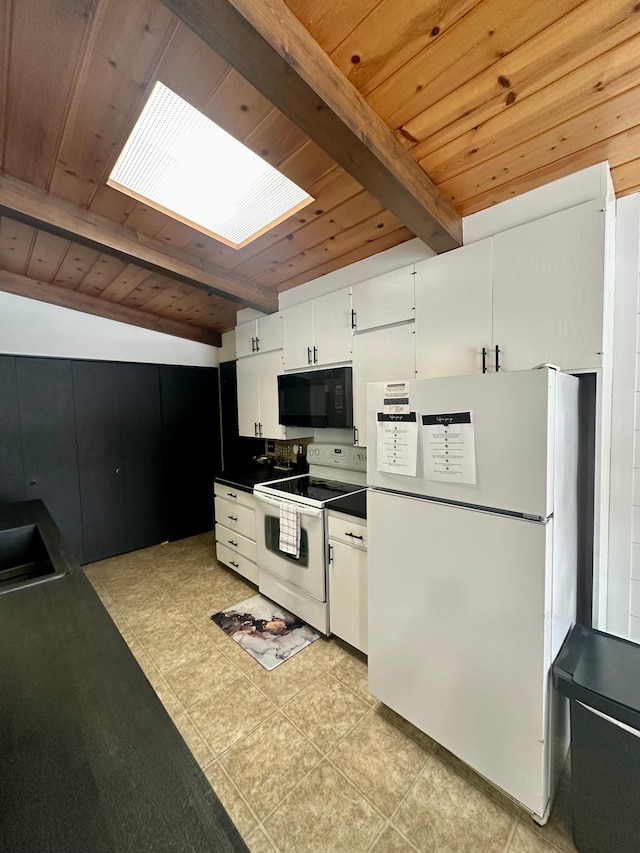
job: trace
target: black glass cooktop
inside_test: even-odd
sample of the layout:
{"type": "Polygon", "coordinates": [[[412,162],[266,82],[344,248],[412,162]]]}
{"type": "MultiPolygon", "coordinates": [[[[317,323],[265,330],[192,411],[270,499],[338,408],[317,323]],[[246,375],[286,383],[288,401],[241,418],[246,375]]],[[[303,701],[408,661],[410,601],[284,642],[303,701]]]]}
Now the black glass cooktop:
{"type": "Polygon", "coordinates": [[[293,497],[302,497],[322,503],[363,489],[366,487],[305,475],[294,479],[284,480],[269,484],[268,489],[291,495],[293,497]]]}

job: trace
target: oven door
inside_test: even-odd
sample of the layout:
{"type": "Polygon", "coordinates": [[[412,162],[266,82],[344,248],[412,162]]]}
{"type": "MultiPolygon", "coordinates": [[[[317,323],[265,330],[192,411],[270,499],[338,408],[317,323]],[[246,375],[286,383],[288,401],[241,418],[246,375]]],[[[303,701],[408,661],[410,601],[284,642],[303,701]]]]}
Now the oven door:
{"type": "Polygon", "coordinates": [[[280,526],[280,507],[283,501],[254,491],[255,507],[257,561],[259,567],[322,602],[326,601],[324,513],[322,509],[287,500],[286,503],[295,503],[298,509],[301,530],[300,551],[299,559],[283,552],[279,548],[280,526]]]}

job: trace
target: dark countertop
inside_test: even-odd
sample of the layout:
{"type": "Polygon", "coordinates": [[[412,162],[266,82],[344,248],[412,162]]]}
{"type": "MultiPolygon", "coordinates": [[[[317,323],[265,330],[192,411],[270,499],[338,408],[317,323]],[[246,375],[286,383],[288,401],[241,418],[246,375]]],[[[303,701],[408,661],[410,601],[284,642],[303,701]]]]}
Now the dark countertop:
{"type": "Polygon", "coordinates": [[[53,559],[71,570],[66,576],[0,596],[0,849],[17,853],[161,853],[165,851],[230,853],[248,850],[158,698],[40,500],[0,507],[0,530],[36,522],[53,559]]]}
{"type": "Polygon", "coordinates": [[[262,483],[294,476],[305,472],[298,470],[285,471],[279,470],[274,470],[273,466],[263,466],[255,465],[234,469],[226,470],[215,478],[215,481],[227,485],[234,486],[243,491],[251,493],[256,484],[262,483]]]}
{"type": "Polygon", "coordinates": [[[332,510],[364,519],[367,517],[366,510],[366,488],[365,490],[351,494],[338,498],[327,503],[326,508],[332,510]]]}

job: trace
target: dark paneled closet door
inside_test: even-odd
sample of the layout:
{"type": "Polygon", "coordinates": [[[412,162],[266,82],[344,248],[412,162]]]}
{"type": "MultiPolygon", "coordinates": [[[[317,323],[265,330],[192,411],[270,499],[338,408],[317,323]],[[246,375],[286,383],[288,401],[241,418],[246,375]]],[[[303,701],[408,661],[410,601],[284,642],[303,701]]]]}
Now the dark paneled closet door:
{"type": "Polygon", "coordinates": [[[80,562],[83,558],[80,500],[71,362],[66,360],[39,358],[17,358],[17,372],[20,414],[27,497],[42,499],[80,562]]]}
{"type": "Polygon", "coordinates": [[[125,476],[123,435],[119,399],[119,364],[78,361],[73,363],[73,377],[76,419],[85,562],[92,562],[126,551],[125,520],[125,476]]]}
{"type": "Polygon", "coordinates": [[[220,469],[220,441],[217,369],[173,366],[160,366],[166,488],[169,530],[169,539],[175,540],[211,530],[213,526],[213,479],[220,469]]]}
{"type": "Polygon", "coordinates": [[[11,502],[26,499],[24,477],[17,379],[15,356],[0,356],[0,502],[11,502]]]}
{"type": "Polygon", "coordinates": [[[159,367],[151,364],[119,364],[119,375],[120,410],[122,415],[122,435],[124,455],[125,519],[125,534],[127,550],[134,550],[158,543],[166,539],[166,518],[164,502],[164,490],[159,367]]]}

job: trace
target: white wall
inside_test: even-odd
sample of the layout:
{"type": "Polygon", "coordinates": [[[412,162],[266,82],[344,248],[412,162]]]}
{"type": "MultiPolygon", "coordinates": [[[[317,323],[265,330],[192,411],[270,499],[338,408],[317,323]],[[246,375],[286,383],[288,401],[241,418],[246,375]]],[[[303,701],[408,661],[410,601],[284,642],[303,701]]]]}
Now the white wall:
{"type": "Polygon", "coordinates": [[[0,292],[0,352],[5,354],[138,362],[216,367],[219,361],[218,348],[38,301],[0,292]]]}

